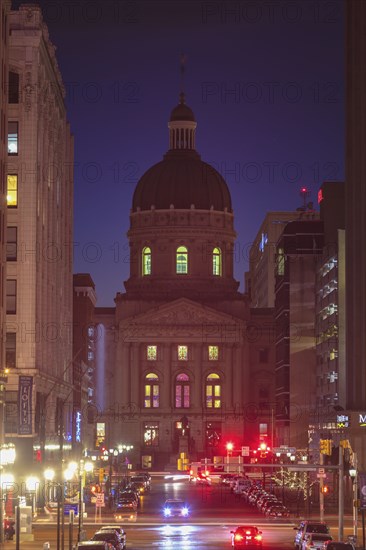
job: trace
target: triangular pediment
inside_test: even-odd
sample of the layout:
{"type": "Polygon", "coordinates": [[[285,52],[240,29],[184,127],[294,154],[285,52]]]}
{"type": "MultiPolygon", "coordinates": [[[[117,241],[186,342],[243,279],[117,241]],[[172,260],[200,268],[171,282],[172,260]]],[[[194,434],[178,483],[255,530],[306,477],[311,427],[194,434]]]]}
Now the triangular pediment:
{"type": "Polygon", "coordinates": [[[189,337],[195,339],[200,339],[211,336],[215,340],[223,331],[227,334],[236,335],[236,341],[244,323],[241,319],[219,311],[186,298],[181,298],[126,319],[120,323],[120,332],[122,332],[125,340],[134,341],[138,336],[151,337],[189,337]]]}

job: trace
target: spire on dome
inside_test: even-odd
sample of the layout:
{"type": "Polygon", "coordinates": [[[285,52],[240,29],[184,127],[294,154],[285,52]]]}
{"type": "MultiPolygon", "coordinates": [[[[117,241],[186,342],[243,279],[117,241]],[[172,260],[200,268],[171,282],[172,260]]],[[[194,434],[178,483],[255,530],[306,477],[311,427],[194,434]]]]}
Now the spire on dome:
{"type": "Polygon", "coordinates": [[[197,125],[193,111],[185,102],[184,82],[186,59],[186,54],[181,54],[180,62],[181,84],[181,90],[179,96],[179,104],[172,110],[168,126],[169,128],[169,140],[170,150],[195,150],[195,130],[197,125]]]}

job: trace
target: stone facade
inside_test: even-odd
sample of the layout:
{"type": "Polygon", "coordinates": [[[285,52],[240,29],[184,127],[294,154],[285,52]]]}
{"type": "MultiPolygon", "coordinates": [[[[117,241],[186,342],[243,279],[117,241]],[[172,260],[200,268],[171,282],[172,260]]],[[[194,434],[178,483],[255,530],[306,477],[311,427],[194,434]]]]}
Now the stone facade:
{"type": "Polygon", "coordinates": [[[73,140],[67,120],[64,102],[65,92],[55,56],[55,48],[50,41],[40,8],[33,5],[24,5],[10,13],[9,80],[10,89],[8,110],[9,122],[14,122],[13,141],[17,144],[8,162],[8,251],[7,278],[7,346],[12,346],[12,360],[7,393],[6,436],[16,443],[19,460],[30,462],[34,449],[58,448],[59,442],[71,434],[72,368],[72,246],[73,186],[73,140]],[[21,420],[18,415],[18,392],[20,384],[31,404],[21,420]]]}
{"type": "MultiPolygon", "coordinates": [[[[270,443],[272,410],[274,400],[274,344],[272,311],[267,308],[251,312],[247,296],[238,291],[239,283],[233,278],[233,252],[236,238],[230,194],[224,180],[214,169],[202,161],[194,149],[196,124],[194,116],[181,95],[181,102],[172,112],[169,126],[170,148],[162,161],[148,170],[137,185],[134,195],[128,234],[130,245],[130,277],[125,283],[125,292],[116,294],[114,317],[97,309],[95,318],[105,335],[100,345],[114,362],[113,372],[105,378],[109,391],[108,408],[104,417],[106,429],[106,446],[133,445],[133,461],[138,464],[149,464],[154,468],[176,463],[179,453],[185,452],[190,460],[226,455],[226,442],[232,441],[237,455],[244,444],[256,449],[261,437],[270,443]]],[[[104,362],[97,364],[97,370],[105,368],[107,376],[109,360],[104,356],[104,362]]]]}

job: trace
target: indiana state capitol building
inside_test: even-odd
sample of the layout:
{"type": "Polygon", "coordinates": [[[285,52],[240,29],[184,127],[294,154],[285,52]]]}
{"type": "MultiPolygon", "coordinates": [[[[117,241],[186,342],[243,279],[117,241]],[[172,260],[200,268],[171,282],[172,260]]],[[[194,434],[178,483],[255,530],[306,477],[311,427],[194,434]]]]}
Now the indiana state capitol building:
{"type": "Polygon", "coordinates": [[[195,148],[196,119],[193,112],[185,103],[185,96],[181,94],[179,103],[172,111],[169,122],[169,149],[161,161],[150,168],[139,181],[133,195],[128,236],[130,247],[130,277],[125,283],[125,291],[116,294],[115,308],[96,308],[95,319],[104,337],[98,339],[97,345],[106,349],[97,351],[97,357],[107,357],[108,368],[99,362],[96,369],[109,369],[95,394],[105,396],[104,417],[107,446],[116,446],[122,442],[133,446],[133,461],[139,464],[149,461],[154,468],[176,463],[179,453],[186,452],[190,460],[226,454],[226,442],[231,441],[238,450],[244,445],[258,445],[258,441],[270,438],[274,380],[274,343],[272,309],[250,309],[248,298],[238,290],[239,284],[233,277],[233,253],[236,237],[232,202],[228,186],[220,174],[211,166],[203,161],[195,148]]]}

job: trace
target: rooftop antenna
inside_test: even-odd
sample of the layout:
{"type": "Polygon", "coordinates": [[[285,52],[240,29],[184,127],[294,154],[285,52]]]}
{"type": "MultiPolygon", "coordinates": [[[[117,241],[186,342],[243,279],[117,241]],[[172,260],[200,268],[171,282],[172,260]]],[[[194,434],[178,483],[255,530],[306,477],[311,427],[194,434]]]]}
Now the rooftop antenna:
{"type": "Polygon", "coordinates": [[[311,203],[307,203],[307,199],[311,194],[310,190],[304,186],[300,188],[300,196],[302,196],[303,200],[303,205],[300,209],[304,211],[306,211],[310,204],[311,203]]]}
{"type": "Polygon", "coordinates": [[[186,64],[187,58],[186,54],[182,53],[180,57],[180,66],[181,82],[180,89],[181,87],[180,96],[180,103],[184,104],[185,102],[185,95],[184,88],[185,80],[184,82],[186,64]]]}

